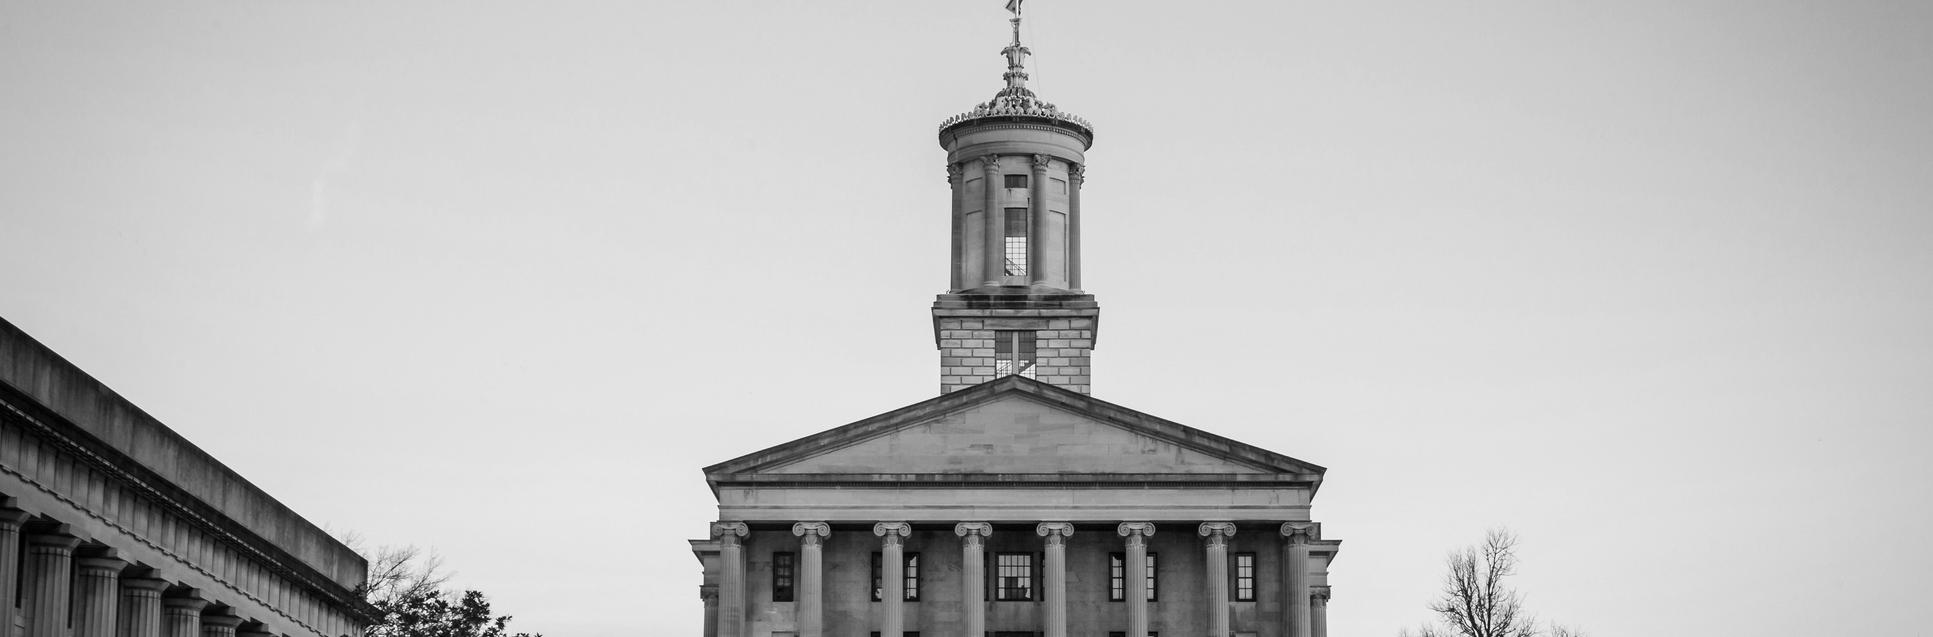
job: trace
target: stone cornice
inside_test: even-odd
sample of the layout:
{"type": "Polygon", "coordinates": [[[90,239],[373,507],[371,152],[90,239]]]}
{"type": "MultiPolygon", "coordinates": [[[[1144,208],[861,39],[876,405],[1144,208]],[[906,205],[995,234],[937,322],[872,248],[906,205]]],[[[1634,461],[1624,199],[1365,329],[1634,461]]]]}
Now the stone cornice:
{"type": "MultiPolygon", "coordinates": [[[[162,513],[170,515],[235,550],[267,571],[332,602],[362,622],[379,620],[375,607],[276,543],[262,536],[136,460],[127,456],[5,382],[0,382],[0,419],[46,441],[51,448],[94,470],[162,513]]],[[[138,539],[148,538],[90,510],[28,476],[0,464],[0,469],[59,498],[138,539]]],[[[248,596],[257,596],[257,591],[248,591],[168,548],[149,541],[158,549],[248,596]]],[[[285,608],[275,608],[288,619],[312,630],[316,628],[297,619],[285,608]]]]}

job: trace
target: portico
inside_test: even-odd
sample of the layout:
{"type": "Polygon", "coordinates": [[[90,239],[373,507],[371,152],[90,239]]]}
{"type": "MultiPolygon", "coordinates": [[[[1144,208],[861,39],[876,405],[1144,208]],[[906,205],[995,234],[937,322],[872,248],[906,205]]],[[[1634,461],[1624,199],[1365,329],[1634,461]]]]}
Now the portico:
{"type": "Polygon", "coordinates": [[[968,635],[1019,630],[1054,637],[1196,633],[1214,626],[1222,634],[1280,637],[1325,637],[1315,601],[1327,593],[1327,567],[1341,543],[1321,537],[1321,525],[1308,519],[1309,501],[1320,482],[1322,468],[1023,377],[1007,377],[706,468],[722,515],[708,538],[691,542],[707,572],[706,597],[720,599],[706,625],[721,627],[706,637],[865,635],[968,635]]]}

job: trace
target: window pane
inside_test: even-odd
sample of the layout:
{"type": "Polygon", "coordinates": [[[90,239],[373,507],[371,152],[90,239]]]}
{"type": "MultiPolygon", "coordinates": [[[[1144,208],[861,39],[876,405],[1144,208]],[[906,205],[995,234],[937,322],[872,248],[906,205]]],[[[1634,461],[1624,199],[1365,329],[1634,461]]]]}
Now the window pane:
{"type": "Polygon", "coordinates": [[[1025,601],[1033,599],[1033,573],[1031,553],[1002,553],[997,555],[997,564],[996,599],[1002,601],[1025,601]]]}
{"type": "Polygon", "coordinates": [[[904,573],[904,600],[909,601],[919,601],[919,553],[911,553],[906,555],[906,561],[904,573]]]}
{"type": "Polygon", "coordinates": [[[1025,174],[1010,174],[1004,176],[1004,184],[1006,188],[1027,188],[1029,176],[1025,174]]]}
{"type": "Polygon", "coordinates": [[[1235,595],[1236,601],[1255,601],[1255,555],[1251,553],[1239,553],[1234,555],[1235,561],[1235,595]]]}
{"type": "Polygon", "coordinates": [[[1028,208],[1006,208],[1005,213],[1005,236],[1004,251],[1006,263],[1005,272],[1009,276],[1027,275],[1028,208]]]}
{"type": "Polygon", "coordinates": [[[1109,578],[1110,586],[1109,601],[1121,601],[1125,600],[1124,587],[1124,553],[1111,553],[1109,559],[1109,578]]]}
{"type": "Polygon", "coordinates": [[[787,552],[773,553],[772,600],[776,602],[787,602],[794,601],[795,554],[787,552]]]}

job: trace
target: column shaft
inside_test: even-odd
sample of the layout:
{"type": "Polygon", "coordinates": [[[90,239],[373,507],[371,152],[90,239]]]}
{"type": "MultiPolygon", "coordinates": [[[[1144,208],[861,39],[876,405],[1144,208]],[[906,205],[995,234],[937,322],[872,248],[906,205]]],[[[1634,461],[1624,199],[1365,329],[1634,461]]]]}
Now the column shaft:
{"type": "Polygon", "coordinates": [[[1068,289],[1080,290],[1082,286],[1081,273],[1080,194],[1084,180],[1084,166],[1070,164],[1069,178],[1067,270],[1068,274],[1068,289]]]}
{"type": "Polygon", "coordinates": [[[982,158],[984,201],[984,286],[997,286],[1001,284],[1005,275],[1005,214],[1000,201],[1000,195],[1005,191],[997,155],[989,155],[982,158]]]}
{"type": "Polygon", "coordinates": [[[986,594],[984,586],[986,582],[983,538],[991,533],[991,526],[983,521],[956,524],[955,533],[962,538],[962,603],[963,619],[961,629],[957,637],[982,637],[985,631],[986,594]]]}
{"type": "Polygon", "coordinates": [[[1028,245],[1029,258],[1028,267],[1028,281],[1033,284],[1049,284],[1049,274],[1051,270],[1048,266],[1050,251],[1047,241],[1050,218],[1047,205],[1047,172],[1051,159],[1045,155],[1034,155],[1030,180],[1030,217],[1028,245]]]}
{"type": "Polygon", "coordinates": [[[28,537],[28,576],[21,605],[28,615],[26,635],[30,637],[65,637],[68,630],[74,577],[72,552],[79,543],[79,538],[61,535],[36,535],[28,537]]]}
{"type": "Polygon", "coordinates": [[[963,165],[949,162],[947,166],[947,177],[952,192],[951,203],[951,221],[950,270],[949,291],[962,289],[965,283],[965,248],[964,244],[965,228],[964,218],[965,210],[965,194],[963,172],[963,165]]]}
{"type": "Polygon", "coordinates": [[[717,626],[720,637],[745,637],[745,625],[747,592],[745,582],[745,561],[740,539],[748,534],[748,527],[742,523],[721,523],[713,523],[712,534],[720,539],[720,559],[722,571],[720,579],[717,626]]]}
{"type": "Polygon", "coordinates": [[[1327,633],[1326,618],[1326,606],[1329,599],[1329,593],[1325,590],[1314,595],[1311,600],[1310,612],[1312,637],[1326,637],[1327,633]]]}
{"type": "Polygon", "coordinates": [[[77,585],[73,618],[73,637],[115,637],[119,607],[119,583],[121,571],[130,564],[126,561],[110,557],[92,557],[79,559],[77,585]]]}
{"type": "Polygon", "coordinates": [[[910,526],[902,522],[875,523],[874,533],[882,538],[881,571],[882,637],[903,637],[904,626],[903,617],[903,602],[905,598],[904,554],[902,540],[910,534],[910,526]]]}
{"type": "Polygon", "coordinates": [[[1284,571],[1285,576],[1284,613],[1287,637],[1310,637],[1311,626],[1309,608],[1310,588],[1309,565],[1309,524],[1290,523],[1284,525],[1283,533],[1287,538],[1284,571]]]}
{"type": "Polygon", "coordinates": [[[11,633],[16,617],[16,583],[20,577],[20,546],[22,525],[29,516],[23,511],[4,507],[12,499],[0,499],[0,637],[12,637],[11,633]]]}
{"type": "Polygon", "coordinates": [[[1037,525],[1037,534],[1046,538],[1043,571],[1044,575],[1043,598],[1044,604],[1044,637],[1068,637],[1066,542],[1073,532],[1072,524],[1064,522],[1050,522],[1037,525]]]}
{"type": "Polygon", "coordinates": [[[1124,601],[1129,614],[1129,628],[1126,637],[1148,637],[1149,622],[1148,613],[1149,584],[1147,580],[1146,551],[1146,539],[1154,534],[1155,528],[1152,523],[1121,523],[1117,529],[1118,534],[1126,537],[1126,555],[1124,567],[1124,601]]]}
{"type": "Polygon", "coordinates": [[[116,637],[162,637],[162,593],[169,585],[167,581],[147,578],[125,578],[120,581],[120,603],[117,613],[116,637]]]}
{"type": "Polygon", "coordinates": [[[1209,606],[1210,636],[1215,637],[1230,637],[1230,621],[1227,541],[1236,529],[1231,522],[1202,523],[1199,533],[1208,539],[1205,549],[1207,588],[1209,595],[1209,606]]]}
{"type": "Polygon", "coordinates": [[[793,533],[801,538],[799,584],[796,607],[797,637],[823,637],[823,567],[822,540],[830,534],[829,526],[822,522],[795,523],[793,533]]]}

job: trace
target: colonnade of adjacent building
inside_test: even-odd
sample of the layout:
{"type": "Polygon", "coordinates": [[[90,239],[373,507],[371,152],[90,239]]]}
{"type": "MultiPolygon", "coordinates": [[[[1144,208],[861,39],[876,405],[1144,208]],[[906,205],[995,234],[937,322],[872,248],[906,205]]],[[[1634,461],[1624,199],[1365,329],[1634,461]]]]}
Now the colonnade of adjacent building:
{"type": "MultiPolygon", "coordinates": [[[[1285,543],[1283,574],[1286,637],[1326,637],[1327,586],[1317,591],[1311,582],[1310,557],[1313,523],[1287,522],[1279,528],[1285,543]]],[[[749,534],[749,526],[742,522],[713,522],[710,535],[719,541],[721,574],[717,596],[717,636],[744,637],[747,612],[746,562],[741,539],[749,534]]],[[[796,620],[798,637],[823,637],[823,544],[832,531],[826,522],[797,522],[791,531],[800,538],[796,620]]],[[[1034,530],[1043,540],[1042,625],[1043,637],[1068,637],[1066,545],[1076,528],[1069,522],[1041,522],[1034,530]]],[[[985,634],[985,541],[994,531],[988,522],[959,522],[953,530],[961,540],[963,616],[958,635],[975,637],[985,634]]],[[[903,540],[912,532],[908,522],[878,522],[872,532],[881,539],[881,637],[902,637],[904,626],[903,540]]],[[[1195,529],[1202,538],[1207,568],[1209,635],[1231,635],[1231,618],[1227,544],[1237,531],[1233,522],[1202,522],[1195,529]]],[[[1120,522],[1115,531],[1125,544],[1124,597],[1128,600],[1148,600],[1147,541],[1158,531],[1155,522],[1120,522]]],[[[1129,637],[1149,637],[1148,603],[1129,603],[1129,637]]],[[[935,633],[935,637],[953,637],[947,633],[935,633]]]]}
{"type": "Polygon", "coordinates": [[[241,628],[245,620],[237,616],[208,612],[211,604],[190,588],[180,587],[118,557],[112,549],[83,549],[81,539],[66,533],[57,525],[40,530],[28,530],[29,514],[22,510],[0,508],[0,637],[270,637],[272,633],[241,628]],[[26,620],[16,633],[16,614],[26,620]]]}

